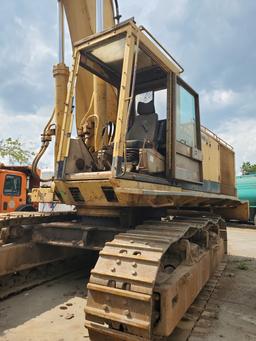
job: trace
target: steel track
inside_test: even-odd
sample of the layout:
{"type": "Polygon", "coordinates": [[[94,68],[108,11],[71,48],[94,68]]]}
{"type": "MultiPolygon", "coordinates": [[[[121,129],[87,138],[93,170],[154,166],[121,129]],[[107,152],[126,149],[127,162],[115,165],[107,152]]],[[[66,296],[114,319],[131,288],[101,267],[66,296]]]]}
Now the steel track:
{"type": "Polygon", "coordinates": [[[157,337],[170,335],[173,330],[196,297],[211,275],[211,271],[215,270],[224,252],[223,242],[226,238],[226,231],[222,220],[218,218],[194,218],[182,217],[169,222],[161,222],[151,221],[139,226],[134,230],[130,230],[126,233],[118,234],[112,242],[107,242],[100,254],[99,260],[92,271],[88,287],[88,299],[86,309],[86,326],[92,341],[110,340],[139,341],[153,340],[157,337]],[[172,306],[168,303],[172,294],[176,287],[180,290],[176,296],[172,297],[172,306]],[[197,286],[193,285],[194,281],[199,282],[197,286]],[[181,284],[187,282],[183,289],[181,284]],[[218,252],[221,247],[223,252],[218,252]]]}

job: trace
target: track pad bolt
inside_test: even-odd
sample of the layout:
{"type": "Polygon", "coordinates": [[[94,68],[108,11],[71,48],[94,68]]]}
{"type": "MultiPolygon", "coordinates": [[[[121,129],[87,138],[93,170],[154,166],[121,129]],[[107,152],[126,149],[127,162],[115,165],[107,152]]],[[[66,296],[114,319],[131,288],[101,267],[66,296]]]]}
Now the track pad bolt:
{"type": "Polygon", "coordinates": [[[137,267],[137,263],[135,262],[133,262],[132,265],[135,269],[137,267]]]}
{"type": "Polygon", "coordinates": [[[160,299],[160,295],[157,293],[154,294],[154,299],[155,301],[159,301],[160,299]]]}
{"type": "Polygon", "coordinates": [[[111,272],[115,272],[116,270],[113,266],[111,269],[111,272]]]}
{"type": "Polygon", "coordinates": [[[109,308],[105,303],[103,306],[103,310],[106,312],[109,312],[109,308]]]}
{"type": "Polygon", "coordinates": [[[129,318],[131,317],[131,314],[129,310],[125,310],[124,313],[125,316],[129,318]]]}
{"type": "Polygon", "coordinates": [[[133,276],[137,276],[137,272],[135,271],[133,271],[132,274],[133,276]]]}
{"type": "Polygon", "coordinates": [[[121,265],[121,260],[119,258],[116,262],[117,265],[121,265]]]}
{"type": "Polygon", "coordinates": [[[160,315],[159,312],[154,312],[153,315],[153,320],[155,321],[159,320],[160,315]]]}

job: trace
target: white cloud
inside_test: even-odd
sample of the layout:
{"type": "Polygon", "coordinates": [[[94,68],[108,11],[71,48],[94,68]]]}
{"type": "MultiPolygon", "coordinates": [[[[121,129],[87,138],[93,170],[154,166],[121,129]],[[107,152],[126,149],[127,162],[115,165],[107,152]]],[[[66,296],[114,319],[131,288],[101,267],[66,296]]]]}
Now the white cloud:
{"type": "Polygon", "coordinates": [[[55,47],[50,45],[43,37],[41,33],[38,28],[32,25],[27,25],[20,17],[15,17],[14,21],[16,25],[16,30],[18,30],[18,35],[23,37],[23,44],[19,48],[19,52],[15,57],[17,63],[22,64],[22,68],[21,72],[23,77],[23,80],[33,86],[39,87],[43,81],[41,77],[42,71],[42,64],[51,60],[57,60],[57,55],[55,47]]]}
{"type": "MultiPolygon", "coordinates": [[[[52,108],[46,106],[38,109],[34,114],[28,113],[20,113],[16,114],[12,112],[7,111],[0,101],[0,139],[5,139],[9,137],[20,140],[24,146],[24,148],[32,152],[37,152],[40,146],[41,140],[41,134],[46,123],[52,111],[52,108]]],[[[45,155],[41,164],[43,168],[48,167],[52,169],[53,159],[53,149],[49,148],[45,155]]]]}
{"type": "Polygon", "coordinates": [[[0,128],[0,136],[3,137],[13,136],[14,137],[22,137],[26,139],[30,139],[34,140],[34,135],[42,131],[43,127],[46,122],[48,117],[52,111],[52,108],[48,107],[49,106],[42,107],[35,111],[35,113],[24,112],[16,113],[9,110],[4,106],[0,98],[0,119],[1,123],[0,128]]]}
{"type": "MultiPolygon", "coordinates": [[[[52,65],[58,62],[57,51],[58,51],[57,24],[49,25],[49,34],[40,30],[40,23],[32,19],[30,22],[20,16],[14,16],[12,19],[12,35],[13,39],[7,42],[0,50],[0,69],[5,67],[7,61],[12,70],[18,70],[10,74],[4,74],[1,85],[2,89],[0,100],[0,139],[4,139],[10,137],[14,139],[17,138],[21,141],[26,149],[36,152],[40,147],[42,131],[46,123],[52,112],[52,101],[54,94],[54,81],[52,77],[52,65]],[[15,110],[12,105],[17,102],[17,99],[23,96],[23,91],[28,102],[24,105],[15,105],[15,110]],[[12,94],[6,94],[8,89],[14,89],[12,94]],[[17,87],[20,89],[19,93],[13,93],[17,87]],[[26,96],[30,91],[30,97],[26,96]]],[[[39,165],[43,168],[53,169],[53,144],[48,149],[39,165]]],[[[66,30],[65,42],[66,48],[66,61],[70,65],[72,53],[68,30],[66,30]]]]}
{"type": "Polygon", "coordinates": [[[236,159],[236,170],[239,174],[241,165],[244,161],[248,161],[256,163],[256,117],[251,118],[244,119],[242,118],[237,118],[223,124],[221,128],[217,132],[218,135],[233,146],[235,151],[236,159]]]}
{"type": "Polygon", "coordinates": [[[177,21],[183,20],[187,17],[188,13],[188,0],[178,0],[180,1],[176,1],[171,4],[172,5],[171,7],[169,2],[167,2],[165,3],[169,10],[168,12],[165,12],[165,16],[166,14],[168,20],[177,21]]]}
{"type": "Polygon", "coordinates": [[[240,95],[240,94],[235,92],[231,89],[217,89],[208,91],[205,90],[201,91],[200,95],[200,99],[202,107],[207,111],[212,111],[227,107],[228,106],[234,105],[235,103],[238,99],[240,95]]]}

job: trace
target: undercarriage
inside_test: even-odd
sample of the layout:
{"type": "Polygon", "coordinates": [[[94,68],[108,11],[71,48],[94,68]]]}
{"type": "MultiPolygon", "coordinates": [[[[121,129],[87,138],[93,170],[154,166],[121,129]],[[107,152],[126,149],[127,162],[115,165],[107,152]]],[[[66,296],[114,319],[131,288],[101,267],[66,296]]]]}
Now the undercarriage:
{"type": "Polygon", "coordinates": [[[80,217],[75,214],[45,214],[33,213],[16,216],[2,217],[1,226],[2,245],[1,250],[1,287],[4,288],[4,284],[12,273],[23,272],[29,269],[78,256],[85,250],[99,251],[99,259],[91,273],[88,289],[88,301],[85,309],[86,315],[85,324],[89,331],[91,340],[153,340],[157,337],[165,337],[171,334],[176,326],[220,263],[226,250],[226,228],[223,220],[206,212],[193,212],[181,215],[160,217],[151,213],[148,219],[137,214],[130,222],[137,220],[137,225],[128,228],[128,215],[126,211],[126,218],[80,217]]]}

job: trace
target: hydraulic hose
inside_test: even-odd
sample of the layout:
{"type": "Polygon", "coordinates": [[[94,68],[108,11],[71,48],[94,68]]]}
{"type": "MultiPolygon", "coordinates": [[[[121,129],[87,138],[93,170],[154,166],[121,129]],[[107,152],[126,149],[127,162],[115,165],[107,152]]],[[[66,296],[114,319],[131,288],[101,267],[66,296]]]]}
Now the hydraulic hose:
{"type": "Polygon", "coordinates": [[[48,182],[53,180],[55,178],[53,177],[47,179],[44,179],[40,178],[37,172],[37,167],[40,160],[44,154],[48,147],[51,141],[51,136],[52,134],[50,132],[51,127],[55,125],[52,123],[55,113],[55,109],[52,114],[43,131],[42,138],[42,143],[39,151],[36,155],[32,163],[32,173],[34,177],[39,178],[41,182],[48,182]]]}

